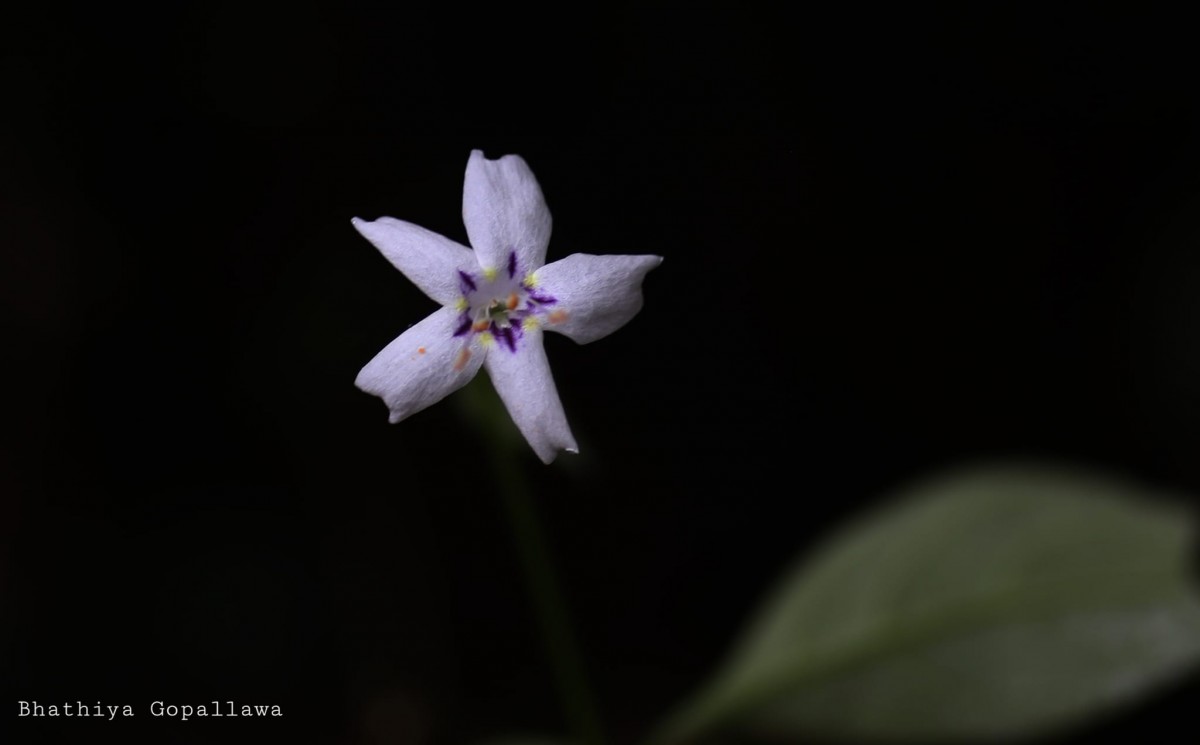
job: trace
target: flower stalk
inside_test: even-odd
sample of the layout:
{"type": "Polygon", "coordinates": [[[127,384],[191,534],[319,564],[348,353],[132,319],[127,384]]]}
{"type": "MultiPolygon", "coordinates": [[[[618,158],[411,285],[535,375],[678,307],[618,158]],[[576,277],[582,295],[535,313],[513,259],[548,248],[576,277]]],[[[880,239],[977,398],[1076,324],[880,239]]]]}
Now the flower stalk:
{"type": "Polygon", "coordinates": [[[464,409],[487,444],[488,459],[511,531],[520,564],[567,725],[573,736],[572,741],[584,745],[604,745],[604,738],[597,706],[588,682],[585,665],[573,630],[535,503],[521,465],[520,442],[506,417],[501,400],[481,381],[477,381],[463,390],[464,409]]]}

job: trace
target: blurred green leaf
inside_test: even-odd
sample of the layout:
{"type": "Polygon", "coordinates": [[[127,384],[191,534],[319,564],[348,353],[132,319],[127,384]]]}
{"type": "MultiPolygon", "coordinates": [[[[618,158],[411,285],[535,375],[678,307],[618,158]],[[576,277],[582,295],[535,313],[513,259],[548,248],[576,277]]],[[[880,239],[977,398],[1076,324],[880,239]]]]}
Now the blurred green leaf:
{"type": "Polygon", "coordinates": [[[1040,467],[1004,467],[964,471],[927,482],[858,522],[784,577],[715,680],[661,728],[655,742],[687,741],[718,727],[731,725],[787,736],[799,733],[857,739],[963,739],[1030,734],[1074,722],[1179,674],[1200,656],[1200,604],[1188,578],[1189,516],[1137,486],[1078,471],[1040,467]]]}

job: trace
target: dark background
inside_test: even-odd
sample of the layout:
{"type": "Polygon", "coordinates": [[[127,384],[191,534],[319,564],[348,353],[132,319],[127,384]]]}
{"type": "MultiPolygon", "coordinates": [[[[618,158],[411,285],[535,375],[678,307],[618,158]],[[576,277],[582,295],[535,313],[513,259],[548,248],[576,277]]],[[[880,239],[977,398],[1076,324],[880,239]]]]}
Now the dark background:
{"type": "MultiPolygon", "coordinates": [[[[380,401],[354,389],[354,375],[386,342],[435,308],[350,227],[349,218],[394,215],[462,241],[461,178],[470,149],[524,155],[541,182],[556,221],[550,260],[572,253],[660,253],[667,261],[647,278],[645,310],[617,335],[585,347],[550,337],[547,351],[582,454],[545,468],[528,452],[521,464],[532,481],[609,733],[631,743],[714,669],[741,621],[781,569],[812,540],[918,475],[966,460],[1023,455],[1105,467],[1181,491],[1200,494],[1200,287],[1196,61],[1188,19],[1146,9],[866,9],[844,16],[629,8],[435,13],[433,4],[297,4],[281,15],[206,3],[148,9],[46,7],[0,25],[0,228],[5,422],[0,460],[0,662],[8,743],[163,742],[464,743],[509,731],[565,731],[485,451],[454,398],[394,427],[380,401]],[[148,702],[200,703],[214,699],[281,704],[283,720],[151,720],[148,702]],[[133,703],[132,720],[16,720],[18,700],[133,703]]],[[[1139,737],[1196,701],[1195,681],[1087,728],[1078,738],[1139,737]]]]}

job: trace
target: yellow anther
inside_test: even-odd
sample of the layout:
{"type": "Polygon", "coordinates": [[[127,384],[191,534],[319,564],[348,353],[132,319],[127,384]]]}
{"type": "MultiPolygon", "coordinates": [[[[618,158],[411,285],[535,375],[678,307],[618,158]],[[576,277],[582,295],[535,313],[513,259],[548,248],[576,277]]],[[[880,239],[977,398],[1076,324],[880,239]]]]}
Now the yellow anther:
{"type": "Polygon", "coordinates": [[[493,268],[487,268],[483,270],[484,276],[488,282],[494,281],[497,275],[497,269],[493,268]]]}

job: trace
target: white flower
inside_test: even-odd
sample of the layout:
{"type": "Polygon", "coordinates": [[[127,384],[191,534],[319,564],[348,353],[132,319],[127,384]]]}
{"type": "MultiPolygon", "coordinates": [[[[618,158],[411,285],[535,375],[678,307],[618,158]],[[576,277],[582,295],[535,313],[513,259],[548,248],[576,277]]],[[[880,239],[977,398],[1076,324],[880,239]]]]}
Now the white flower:
{"type": "Polygon", "coordinates": [[[559,398],[543,347],[543,330],[557,331],[582,344],[602,338],[626,324],[642,307],[641,284],[646,273],[661,263],[661,257],[650,255],[573,255],[544,266],[552,219],[534,175],[521,157],[513,155],[490,161],[477,149],[470,155],[464,181],[463,218],[472,249],[418,226],[388,217],[370,222],[355,218],[351,223],[424,293],[443,306],[390,343],[360,371],[356,386],[385,400],[393,424],[431,405],[468,383],[483,366],[520,431],[543,462],[550,463],[560,450],[578,452],[559,398]]]}

